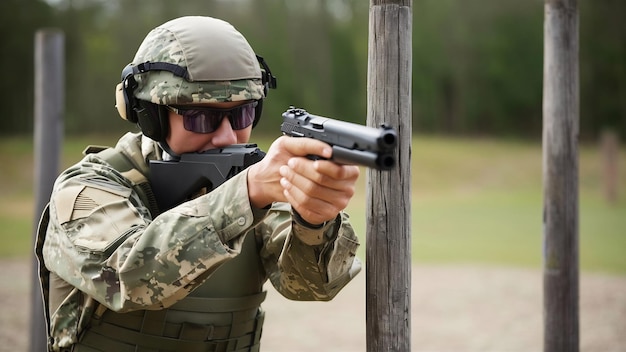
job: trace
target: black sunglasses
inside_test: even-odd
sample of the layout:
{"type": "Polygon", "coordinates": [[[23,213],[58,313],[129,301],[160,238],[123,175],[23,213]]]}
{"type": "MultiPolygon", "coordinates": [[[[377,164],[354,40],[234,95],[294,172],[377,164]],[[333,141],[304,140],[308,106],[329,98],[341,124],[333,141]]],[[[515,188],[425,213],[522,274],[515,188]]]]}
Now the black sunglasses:
{"type": "Polygon", "coordinates": [[[233,130],[240,130],[249,127],[253,122],[255,118],[255,109],[258,103],[257,101],[241,105],[231,108],[220,108],[193,106],[185,107],[177,107],[166,105],[169,110],[183,117],[183,125],[186,130],[197,133],[211,133],[218,129],[223,119],[227,116],[233,130]]]}

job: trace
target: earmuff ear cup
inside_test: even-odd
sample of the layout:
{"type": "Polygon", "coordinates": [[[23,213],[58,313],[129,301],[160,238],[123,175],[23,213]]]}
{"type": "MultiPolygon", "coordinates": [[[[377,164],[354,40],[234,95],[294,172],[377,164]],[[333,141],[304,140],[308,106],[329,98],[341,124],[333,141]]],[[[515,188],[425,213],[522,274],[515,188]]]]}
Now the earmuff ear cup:
{"type": "Polygon", "coordinates": [[[133,76],[133,67],[129,63],[122,71],[121,78],[122,76],[122,82],[116,86],[116,106],[121,117],[126,120],[132,123],[137,123],[138,119],[135,113],[137,101],[134,96],[134,91],[138,85],[133,76]]]}
{"type": "MultiPolygon", "coordinates": [[[[132,89],[129,94],[128,83],[129,85],[128,79],[126,79],[120,83],[116,86],[115,97],[116,101],[115,106],[121,118],[128,121],[132,123],[137,123],[137,117],[135,113],[134,108],[136,101],[132,95],[132,89]]],[[[129,79],[134,80],[131,76],[129,79]]]]}
{"type": "Polygon", "coordinates": [[[136,99],[133,97],[132,92],[129,95],[127,89],[123,89],[124,93],[123,95],[126,114],[126,120],[127,120],[132,123],[137,123],[138,121],[138,117],[136,113],[137,105],[136,99]]]}
{"type": "Polygon", "coordinates": [[[153,140],[159,142],[164,142],[169,131],[169,114],[165,106],[163,106],[145,101],[137,100],[137,108],[134,110],[137,118],[137,122],[140,127],[143,134],[153,140]]]}
{"type": "Polygon", "coordinates": [[[115,106],[121,118],[125,120],[128,120],[128,116],[126,100],[125,94],[123,86],[123,82],[118,84],[117,85],[115,89],[115,100],[116,98],[115,106]]]}
{"type": "Polygon", "coordinates": [[[134,90],[139,86],[134,77],[133,66],[129,64],[122,70],[122,82],[116,86],[116,107],[121,117],[126,120],[132,123],[138,124],[143,134],[148,137],[158,142],[164,141],[169,131],[169,114],[164,106],[137,99],[134,96],[134,90]]]}
{"type": "Polygon", "coordinates": [[[257,125],[261,117],[263,108],[263,100],[265,99],[259,99],[258,101],[257,99],[257,104],[255,108],[255,118],[253,122],[253,128],[257,125]]]}

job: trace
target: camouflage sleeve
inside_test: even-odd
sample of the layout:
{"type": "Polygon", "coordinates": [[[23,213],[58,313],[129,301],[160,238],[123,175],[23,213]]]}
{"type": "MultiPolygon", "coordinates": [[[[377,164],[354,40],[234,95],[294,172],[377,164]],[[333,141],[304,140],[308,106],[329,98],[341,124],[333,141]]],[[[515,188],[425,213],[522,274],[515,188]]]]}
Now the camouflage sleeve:
{"type": "Polygon", "coordinates": [[[288,204],[282,203],[275,203],[269,211],[267,215],[257,228],[263,238],[264,246],[261,254],[272,285],[285,297],[293,300],[306,301],[325,301],[330,300],[361,270],[361,264],[356,255],[359,242],[348,220],[348,215],[342,212],[335,220],[328,223],[319,229],[311,228],[297,221],[288,204]]]}
{"type": "Polygon", "coordinates": [[[240,173],[210,193],[178,206],[152,219],[127,180],[109,167],[88,156],[83,162],[65,172],[56,182],[50,204],[50,221],[43,250],[46,267],[64,280],[111,309],[120,312],[138,309],[156,309],[169,306],[181,299],[201,283],[222,264],[239,253],[244,234],[256,225],[247,194],[246,173],[240,173]]]}

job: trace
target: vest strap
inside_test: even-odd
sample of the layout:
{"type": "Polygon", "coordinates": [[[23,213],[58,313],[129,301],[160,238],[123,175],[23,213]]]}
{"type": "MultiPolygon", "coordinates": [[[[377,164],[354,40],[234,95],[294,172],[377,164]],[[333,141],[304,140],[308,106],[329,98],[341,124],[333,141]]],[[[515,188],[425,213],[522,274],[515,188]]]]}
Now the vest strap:
{"type": "Polygon", "coordinates": [[[233,312],[259,307],[266,297],[267,291],[263,291],[257,294],[244,297],[226,298],[207,298],[188,296],[167,309],[174,310],[210,313],[233,312]]]}
{"type": "Polygon", "coordinates": [[[255,345],[255,341],[260,340],[260,328],[258,334],[258,339],[256,331],[236,338],[217,340],[186,340],[152,335],[123,328],[112,324],[103,323],[96,329],[90,329],[76,347],[73,351],[81,351],[80,346],[95,348],[104,348],[105,351],[118,351],[118,352],[142,350],[143,351],[174,351],[197,352],[216,352],[249,351],[255,345]]]}
{"type": "Polygon", "coordinates": [[[250,332],[238,337],[219,339],[209,339],[208,333],[213,336],[215,332],[210,326],[200,326],[193,324],[181,324],[182,328],[178,338],[153,335],[142,331],[136,331],[106,322],[102,323],[87,330],[78,343],[73,348],[72,352],[95,351],[114,351],[118,352],[155,351],[218,352],[240,352],[259,351],[262,328],[265,313],[259,309],[256,319],[249,324],[253,325],[250,332]]]}

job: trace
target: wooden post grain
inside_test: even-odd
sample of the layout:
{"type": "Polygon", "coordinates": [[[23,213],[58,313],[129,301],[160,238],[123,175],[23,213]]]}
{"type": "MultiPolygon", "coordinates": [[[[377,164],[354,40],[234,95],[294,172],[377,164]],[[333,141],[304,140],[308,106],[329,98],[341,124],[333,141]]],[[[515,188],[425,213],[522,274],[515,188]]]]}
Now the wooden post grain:
{"type": "Polygon", "coordinates": [[[578,41],[579,25],[577,0],[546,0],[544,10],[544,81],[543,104],[543,172],[544,202],[543,208],[544,236],[544,258],[543,269],[544,291],[544,351],[579,351],[579,218],[578,175],[579,96],[579,46],[578,41]]]}
{"type": "Polygon", "coordinates": [[[397,167],[391,171],[367,170],[367,206],[368,212],[366,236],[366,310],[367,352],[394,351],[410,351],[411,283],[411,177],[410,167],[412,123],[411,118],[412,14],[411,1],[392,1],[370,0],[367,111],[368,126],[377,127],[384,122],[398,130],[398,144],[397,167]]]}

